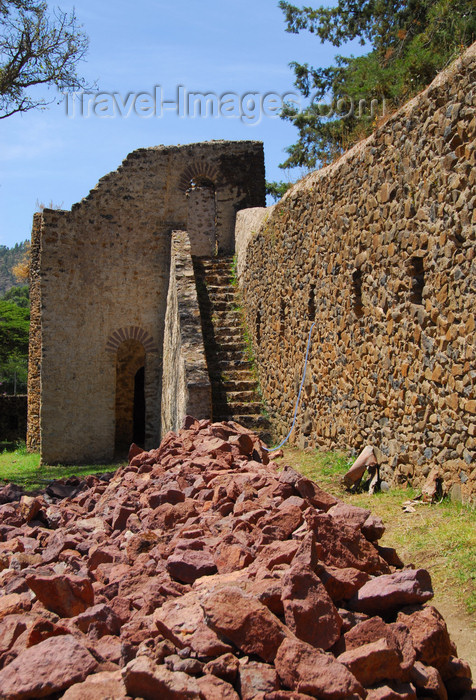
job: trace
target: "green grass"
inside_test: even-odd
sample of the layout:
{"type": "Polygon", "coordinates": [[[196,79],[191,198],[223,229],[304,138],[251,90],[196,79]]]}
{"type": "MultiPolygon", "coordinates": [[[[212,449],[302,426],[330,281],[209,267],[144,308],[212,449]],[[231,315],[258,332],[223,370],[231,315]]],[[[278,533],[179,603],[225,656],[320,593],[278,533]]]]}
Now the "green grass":
{"type": "Polygon", "coordinates": [[[47,465],[40,465],[40,454],[27,452],[25,444],[20,444],[13,450],[5,450],[0,453],[0,486],[4,482],[10,482],[22,485],[28,490],[33,490],[40,487],[44,487],[54,479],[66,478],[70,476],[84,476],[95,473],[102,473],[115,470],[125,462],[102,465],[57,465],[53,466],[47,465]]]}
{"type": "Polygon", "coordinates": [[[406,513],[403,509],[404,503],[417,498],[419,492],[411,488],[393,488],[385,493],[377,493],[371,496],[367,492],[352,494],[344,489],[341,480],[353,460],[344,453],[335,452],[303,451],[292,448],[284,448],[284,459],[281,463],[290,465],[319,484],[326,490],[346,502],[370,510],[373,514],[382,518],[387,529],[380,543],[395,548],[404,563],[428,569],[431,575],[435,591],[440,598],[447,597],[455,599],[473,616],[476,612],[476,510],[472,507],[444,499],[441,503],[429,504],[416,501],[414,505],[415,513],[406,513]]]}

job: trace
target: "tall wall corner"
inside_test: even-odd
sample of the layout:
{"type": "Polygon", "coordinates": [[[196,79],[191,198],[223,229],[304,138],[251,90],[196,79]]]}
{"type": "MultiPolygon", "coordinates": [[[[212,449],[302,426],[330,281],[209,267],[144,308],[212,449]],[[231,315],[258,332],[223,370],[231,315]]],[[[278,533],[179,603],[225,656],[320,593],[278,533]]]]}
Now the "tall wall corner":
{"type": "Polygon", "coordinates": [[[210,418],[212,414],[211,399],[211,388],[206,361],[189,236],[185,231],[173,231],[172,238],[170,276],[168,292],[163,351],[163,368],[161,426],[162,435],[171,430],[179,430],[186,415],[191,415],[199,419],[210,418]]]}
{"type": "Polygon", "coordinates": [[[27,448],[31,451],[39,450],[41,446],[40,415],[41,401],[41,364],[42,344],[41,321],[41,289],[40,268],[41,236],[43,221],[43,213],[34,213],[31,240],[29,275],[30,293],[30,321],[29,344],[27,404],[27,448]]]}

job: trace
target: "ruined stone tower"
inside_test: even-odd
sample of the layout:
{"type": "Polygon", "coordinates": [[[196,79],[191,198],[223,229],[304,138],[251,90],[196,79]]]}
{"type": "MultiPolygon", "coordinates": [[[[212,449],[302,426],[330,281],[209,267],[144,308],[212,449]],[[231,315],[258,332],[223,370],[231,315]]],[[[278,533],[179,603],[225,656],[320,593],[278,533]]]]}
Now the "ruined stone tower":
{"type": "MultiPolygon", "coordinates": [[[[256,141],[235,142],[218,141],[180,146],[160,146],[133,151],[117,170],[103,177],[89,195],[69,211],[45,210],[34,217],[32,239],[31,292],[31,319],[28,439],[29,448],[40,448],[44,463],[109,460],[134,440],[148,447],[156,446],[160,438],[163,376],[171,369],[162,362],[167,301],[174,298],[170,293],[172,234],[177,231],[188,232],[187,254],[198,257],[233,253],[235,216],[239,209],[264,205],[265,194],[263,145],[256,141]]],[[[167,330],[173,332],[173,318],[167,330]]]]}

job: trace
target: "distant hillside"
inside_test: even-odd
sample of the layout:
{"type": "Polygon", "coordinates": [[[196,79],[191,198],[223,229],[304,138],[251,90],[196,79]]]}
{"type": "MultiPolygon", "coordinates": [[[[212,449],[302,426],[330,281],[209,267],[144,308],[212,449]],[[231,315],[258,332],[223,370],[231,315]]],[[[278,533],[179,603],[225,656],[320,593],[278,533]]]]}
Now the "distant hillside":
{"type": "Polygon", "coordinates": [[[15,278],[12,272],[13,266],[20,262],[27,248],[28,241],[23,241],[25,242],[14,244],[16,245],[11,248],[0,244],[0,296],[2,296],[11,288],[15,286],[20,286],[24,285],[24,282],[18,282],[15,278]]]}

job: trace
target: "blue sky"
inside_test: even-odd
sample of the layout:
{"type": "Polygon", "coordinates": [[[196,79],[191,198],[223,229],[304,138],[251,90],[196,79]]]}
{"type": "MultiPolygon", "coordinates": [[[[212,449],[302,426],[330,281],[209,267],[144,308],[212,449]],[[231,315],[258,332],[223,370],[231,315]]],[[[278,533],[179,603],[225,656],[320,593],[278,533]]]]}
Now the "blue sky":
{"type": "MultiPolygon", "coordinates": [[[[284,148],[296,140],[296,130],[275,115],[283,95],[297,92],[293,85],[293,74],[288,65],[291,60],[324,66],[331,64],[335,53],[350,53],[352,46],[337,50],[306,33],[295,35],[285,33],[283,15],[276,0],[237,0],[230,2],[215,0],[151,0],[103,2],[96,0],[79,0],[76,4],[76,13],[90,39],[87,62],[80,64],[80,72],[90,81],[97,81],[103,102],[89,96],[89,116],[80,116],[78,99],[73,113],[70,99],[68,117],[64,98],[51,90],[49,95],[60,99],[46,110],[35,110],[0,120],[0,244],[11,246],[30,237],[32,215],[36,209],[36,202],[53,203],[66,209],[87,195],[101,177],[118,167],[127,154],[137,148],[163,144],[181,144],[214,139],[255,139],[264,141],[267,180],[288,179],[278,165],[286,158],[284,148]],[[188,103],[190,93],[215,93],[217,116],[193,116],[170,105],[160,111],[160,100],[175,103],[178,85],[188,103]],[[247,112],[249,118],[237,116],[240,106],[247,112]],[[255,93],[255,105],[244,96],[255,93]],[[103,93],[116,93],[116,103],[103,93]],[[117,106],[119,99],[125,104],[120,115],[117,106]],[[262,110],[259,102],[269,94],[262,110]],[[139,103],[137,93],[144,93],[139,103]]],[[[60,1],[60,7],[68,11],[74,4],[60,1]]],[[[296,179],[302,173],[292,172],[289,179],[296,179]]]]}

